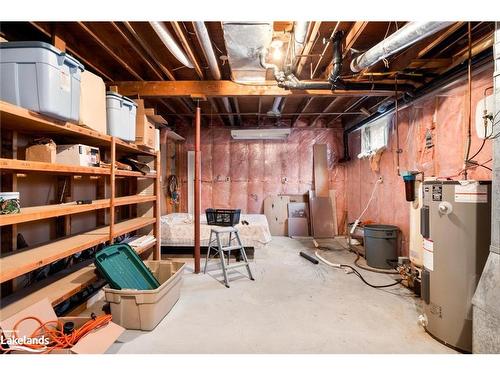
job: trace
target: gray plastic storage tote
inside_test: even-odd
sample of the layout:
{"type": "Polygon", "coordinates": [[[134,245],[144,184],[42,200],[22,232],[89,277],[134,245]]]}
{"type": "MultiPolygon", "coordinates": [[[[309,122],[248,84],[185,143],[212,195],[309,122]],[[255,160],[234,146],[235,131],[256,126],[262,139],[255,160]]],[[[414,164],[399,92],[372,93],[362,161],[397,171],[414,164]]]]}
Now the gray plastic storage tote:
{"type": "Polygon", "coordinates": [[[107,127],[108,134],[129,141],[135,141],[136,121],[137,104],[132,100],[126,97],[113,92],[107,92],[106,97],[107,127]]]}
{"type": "Polygon", "coordinates": [[[0,99],[22,107],[66,121],[78,122],[80,109],[80,74],[85,69],[79,61],[47,43],[41,42],[5,42],[0,44],[0,99]]]}

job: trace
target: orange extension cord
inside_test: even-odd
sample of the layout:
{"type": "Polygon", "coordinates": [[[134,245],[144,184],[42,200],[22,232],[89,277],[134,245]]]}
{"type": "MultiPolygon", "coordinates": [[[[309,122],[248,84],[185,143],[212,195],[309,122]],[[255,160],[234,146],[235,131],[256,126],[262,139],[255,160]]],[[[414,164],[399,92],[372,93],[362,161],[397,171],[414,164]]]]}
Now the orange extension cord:
{"type": "MultiPolygon", "coordinates": [[[[18,321],[13,328],[13,338],[17,338],[16,333],[18,328],[21,323],[27,320],[33,320],[39,323],[39,327],[31,334],[30,338],[37,338],[43,335],[49,338],[50,342],[47,346],[39,344],[25,344],[24,346],[30,349],[38,350],[44,354],[49,353],[55,349],[63,349],[70,348],[76,344],[81,339],[91,332],[106,325],[112,320],[112,316],[108,314],[106,315],[98,316],[88,321],[82,326],[73,330],[71,334],[64,334],[63,329],[63,324],[59,321],[56,320],[43,323],[40,319],[32,316],[26,317],[18,321]]],[[[1,351],[8,352],[13,349],[0,349],[1,351]]]]}

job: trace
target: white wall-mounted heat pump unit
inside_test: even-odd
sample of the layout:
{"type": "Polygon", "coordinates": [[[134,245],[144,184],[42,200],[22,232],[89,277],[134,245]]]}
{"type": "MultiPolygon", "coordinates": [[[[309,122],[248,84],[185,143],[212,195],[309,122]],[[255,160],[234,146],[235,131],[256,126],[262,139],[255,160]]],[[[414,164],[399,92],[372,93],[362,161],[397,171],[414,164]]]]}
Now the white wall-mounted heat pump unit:
{"type": "Polygon", "coordinates": [[[291,129],[254,129],[236,130],[232,130],[231,133],[232,138],[238,140],[258,140],[262,139],[273,140],[285,140],[291,133],[291,129]]]}

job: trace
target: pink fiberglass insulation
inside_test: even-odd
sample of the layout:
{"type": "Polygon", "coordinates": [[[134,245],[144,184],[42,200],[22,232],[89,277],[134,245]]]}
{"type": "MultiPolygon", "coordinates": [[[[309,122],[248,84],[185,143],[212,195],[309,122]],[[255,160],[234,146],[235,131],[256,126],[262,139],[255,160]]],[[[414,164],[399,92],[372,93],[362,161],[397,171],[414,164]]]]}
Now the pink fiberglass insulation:
{"type": "MultiPolygon", "coordinates": [[[[262,140],[236,141],[231,139],[230,130],[222,127],[202,128],[202,210],[208,207],[223,208],[240,208],[247,213],[263,213],[263,200],[271,194],[306,194],[313,186],[313,144],[324,143],[328,145],[330,177],[330,187],[336,190],[338,212],[337,216],[340,223],[345,207],[345,195],[344,191],[345,177],[344,168],[336,164],[342,149],[342,134],[340,129],[294,129],[286,141],[262,140]]],[[[187,139],[185,151],[192,150],[193,128],[185,127],[177,131],[187,139]]],[[[186,182],[186,172],[185,167],[179,172],[181,181],[186,182]]]]}
{"type": "MultiPolygon", "coordinates": [[[[426,177],[447,177],[458,180],[464,176],[458,174],[462,170],[467,130],[467,83],[463,81],[444,91],[435,92],[401,110],[398,114],[400,147],[403,151],[400,155],[400,170],[417,170],[424,171],[426,177]],[[426,134],[431,135],[432,147],[425,148],[426,134]]],[[[385,224],[397,225],[402,231],[402,255],[408,255],[409,223],[409,203],[405,201],[404,185],[401,177],[397,175],[396,163],[397,157],[396,151],[397,147],[395,132],[392,128],[387,149],[382,154],[379,165],[379,172],[372,171],[369,160],[356,158],[360,150],[360,131],[352,132],[349,137],[350,152],[352,160],[344,165],[346,169],[346,186],[345,195],[349,222],[353,222],[365,207],[368,201],[375,182],[379,176],[383,176],[383,183],[379,186],[375,197],[362,220],[385,224]]],[[[487,70],[475,76],[473,81],[472,102],[473,113],[471,155],[478,150],[482,142],[476,135],[474,120],[476,103],[483,97],[484,90],[492,84],[492,70],[487,70]]],[[[483,168],[469,170],[469,179],[491,180],[491,172],[483,168]]],[[[492,155],[491,143],[487,142],[483,150],[475,159],[480,162],[490,159],[492,155]]]]}

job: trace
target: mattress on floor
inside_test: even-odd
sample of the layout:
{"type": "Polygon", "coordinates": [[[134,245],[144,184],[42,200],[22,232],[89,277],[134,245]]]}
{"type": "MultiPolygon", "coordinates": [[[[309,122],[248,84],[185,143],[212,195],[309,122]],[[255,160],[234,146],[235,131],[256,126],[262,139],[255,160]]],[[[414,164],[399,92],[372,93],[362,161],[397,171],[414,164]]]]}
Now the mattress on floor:
{"type": "MultiPolygon", "coordinates": [[[[187,213],[173,213],[161,217],[161,244],[164,246],[194,246],[194,220],[192,215],[187,213]]],[[[267,220],[265,215],[257,214],[242,214],[240,217],[240,224],[234,226],[238,229],[240,238],[242,240],[243,246],[248,247],[261,248],[271,241],[272,239],[267,220]],[[248,221],[248,225],[241,224],[242,221],[248,221]]],[[[201,246],[207,246],[209,239],[211,230],[214,226],[208,225],[205,214],[201,214],[201,246]]]]}

